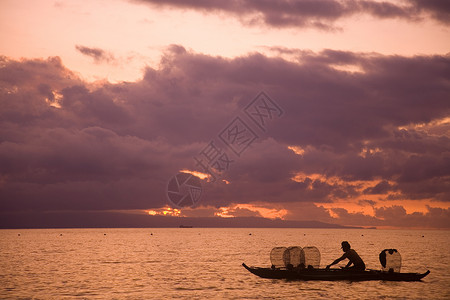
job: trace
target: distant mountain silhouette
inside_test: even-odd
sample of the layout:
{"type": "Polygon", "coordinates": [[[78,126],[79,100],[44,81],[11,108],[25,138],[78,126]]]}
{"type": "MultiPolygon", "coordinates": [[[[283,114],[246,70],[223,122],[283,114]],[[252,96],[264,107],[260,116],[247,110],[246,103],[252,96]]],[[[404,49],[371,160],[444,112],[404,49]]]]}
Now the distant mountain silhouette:
{"type": "Polygon", "coordinates": [[[361,228],[357,227],[344,226],[316,221],[289,221],[278,219],[274,220],[258,217],[241,217],[231,218],[209,217],[181,217],[153,216],[142,214],[96,211],[92,211],[40,212],[28,212],[4,212],[0,213],[0,228],[148,228],[162,228],[179,227],[180,224],[188,224],[196,228],[305,228],[361,228]]]}

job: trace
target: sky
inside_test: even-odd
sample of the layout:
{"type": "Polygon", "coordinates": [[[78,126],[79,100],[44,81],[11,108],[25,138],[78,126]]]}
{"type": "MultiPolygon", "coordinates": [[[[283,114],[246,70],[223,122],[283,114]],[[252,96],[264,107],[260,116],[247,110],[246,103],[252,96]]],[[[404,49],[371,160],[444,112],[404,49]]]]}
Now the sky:
{"type": "Polygon", "coordinates": [[[57,226],[63,214],[90,215],[137,215],[158,221],[163,217],[216,218],[250,217],[292,221],[317,221],[340,225],[385,228],[450,228],[450,2],[442,0],[377,1],[373,0],[296,0],[165,1],[139,0],[49,1],[1,0],[0,10],[0,213],[19,223],[33,216],[56,216],[51,226],[57,226]],[[170,207],[171,179],[180,173],[197,175],[201,193],[192,207],[170,207]]]}

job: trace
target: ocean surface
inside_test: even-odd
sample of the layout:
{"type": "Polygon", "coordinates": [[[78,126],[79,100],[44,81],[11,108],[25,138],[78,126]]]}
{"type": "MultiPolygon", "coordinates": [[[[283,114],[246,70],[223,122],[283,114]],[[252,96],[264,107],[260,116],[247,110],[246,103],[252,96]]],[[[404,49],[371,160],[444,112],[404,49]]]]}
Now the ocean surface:
{"type": "Polygon", "coordinates": [[[9,299],[176,299],[386,299],[450,299],[450,231],[409,230],[339,229],[256,229],[149,228],[145,229],[56,229],[0,230],[0,299],[9,299]],[[346,239],[360,255],[369,269],[381,269],[377,255],[385,248],[396,248],[402,255],[402,272],[432,272],[421,282],[384,282],[380,281],[362,282],[341,281],[337,282],[271,280],[257,277],[243,268],[242,263],[255,266],[270,266],[270,250],[276,246],[316,246],[321,252],[321,267],[325,266],[341,255],[340,243],[346,239]]]}

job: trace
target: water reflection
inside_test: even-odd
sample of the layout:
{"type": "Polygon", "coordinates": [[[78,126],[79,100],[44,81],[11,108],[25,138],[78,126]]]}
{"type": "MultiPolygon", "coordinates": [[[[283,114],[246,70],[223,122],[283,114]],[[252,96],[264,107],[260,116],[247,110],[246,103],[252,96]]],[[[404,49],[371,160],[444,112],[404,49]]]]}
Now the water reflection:
{"type": "Polygon", "coordinates": [[[0,230],[0,298],[59,298],[66,297],[107,298],[131,298],[164,299],[177,297],[182,298],[245,298],[250,299],[273,298],[294,299],[303,298],[397,298],[421,299],[426,294],[427,298],[438,299],[450,298],[450,281],[446,270],[450,260],[448,231],[426,231],[378,230],[307,229],[178,229],[106,229],[8,230],[0,230]],[[250,274],[241,266],[242,262],[258,266],[270,266],[269,254],[273,247],[295,245],[307,246],[313,245],[320,249],[323,263],[335,260],[337,246],[343,240],[347,240],[356,249],[368,268],[381,269],[378,254],[384,249],[397,248],[403,256],[402,272],[422,272],[430,268],[431,274],[420,283],[380,282],[296,282],[263,279],[250,274]]]}

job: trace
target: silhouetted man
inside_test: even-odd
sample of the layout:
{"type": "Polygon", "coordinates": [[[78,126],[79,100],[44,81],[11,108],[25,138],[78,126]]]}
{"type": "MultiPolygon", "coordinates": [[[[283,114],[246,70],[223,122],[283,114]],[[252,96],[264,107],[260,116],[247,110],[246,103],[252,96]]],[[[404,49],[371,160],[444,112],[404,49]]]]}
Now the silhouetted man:
{"type": "Polygon", "coordinates": [[[329,265],[326,266],[326,270],[330,268],[330,266],[334,265],[345,259],[349,259],[349,260],[348,264],[343,268],[352,270],[361,271],[365,270],[365,265],[363,261],[360,256],[359,256],[355,250],[351,249],[350,244],[346,241],[344,241],[340,244],[342,245],[342,249],[344,253],[341,257],[337,259],[329,265]]]}

